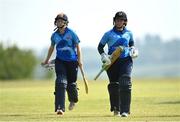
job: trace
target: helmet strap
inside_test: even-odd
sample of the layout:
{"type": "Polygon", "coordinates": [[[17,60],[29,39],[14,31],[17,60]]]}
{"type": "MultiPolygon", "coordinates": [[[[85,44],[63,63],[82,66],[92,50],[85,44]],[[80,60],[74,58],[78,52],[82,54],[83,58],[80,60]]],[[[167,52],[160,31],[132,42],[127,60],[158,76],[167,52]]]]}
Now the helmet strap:
{"type": "MultiPolygon", "coordinates": [[[[124,23],[121,27],[117,27],[115,26],[115,28],[119,31],[123,31],[126,26],[126,23],[124,23]]],[[[113,21],[113,25],[115,25],[114,23],[113,21]]]]}

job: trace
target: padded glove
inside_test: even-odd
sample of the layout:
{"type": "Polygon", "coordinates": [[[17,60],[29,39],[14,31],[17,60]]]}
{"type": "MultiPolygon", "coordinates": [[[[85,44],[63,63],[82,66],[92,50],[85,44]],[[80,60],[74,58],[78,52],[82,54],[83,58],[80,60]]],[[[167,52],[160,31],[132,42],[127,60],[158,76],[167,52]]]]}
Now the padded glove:
{"type": "Polygon", "coordinates": [[[130,56],[133,58],[137,58],[138,56],[138,50],[133,46],[131,47],[130,48],[130,56]]]}
{"type": "Polygon", "coordinates": [[[105,54],[107,53],[102,53],[101,56],[101,61],[102,61],[104,65],[110,65],[111,63],[111,61],[109,55],[105,54]]]}

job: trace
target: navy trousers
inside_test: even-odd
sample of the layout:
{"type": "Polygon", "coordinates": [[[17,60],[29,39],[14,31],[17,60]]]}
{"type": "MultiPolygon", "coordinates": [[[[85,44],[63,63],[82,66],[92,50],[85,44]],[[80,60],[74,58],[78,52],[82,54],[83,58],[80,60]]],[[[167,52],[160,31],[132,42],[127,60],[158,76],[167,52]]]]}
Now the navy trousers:
{"type": "Polygon", "coordinates": [[[68,97],[69,101],[72,102],[77,102],[78,100],[78,94],[76,82],[77,80],[78,66],[78,62],[76,61],[63,61],[57,58],[56,57],[55,64],[56,79],[55,84],[55,93],[54,91],[55,97],[55,111],[57,111],[57,109],[61,109],[61,110],[65,111],[65,95],[67,89],[68,97]]]}
{"type": "Polygon", "coordinates": [[[107,70],[107,74],[110,82],[108,86],[109,95],[111,108],[109,109],[112,111],[120,111],[121,113],[126,112],[126,113],[130,113],[131,94],[131,84],[132,86],[131,79],[131,75],[133,64],[132,58],[131,57],[127,57],[127,58],[120,59],[120,58],[116,60],[116,62],[107,70]]]}

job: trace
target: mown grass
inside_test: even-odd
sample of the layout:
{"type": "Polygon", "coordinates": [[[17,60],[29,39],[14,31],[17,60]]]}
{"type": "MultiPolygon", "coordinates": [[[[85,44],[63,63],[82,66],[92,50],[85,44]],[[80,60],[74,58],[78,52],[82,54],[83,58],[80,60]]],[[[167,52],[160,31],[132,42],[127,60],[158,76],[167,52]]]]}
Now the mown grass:
{"type": "MultiPolygon", "coordinates": [[[[131,111],[131,115],[127,118],[115,117],[111,115],[113,115],[109,110],[109,104],[107,88],[108,81],[89,81],[89,95],[85,94],[84,85],[82,81],[78,81],[79,91],[79,101],[76,107],[73,111],[68,111],[67,107],[64,117],[57,116],[54,112],[54,94],[53,96],[54,88],[54,80],[48,81],[26,81],[9,81],[11,82],[4,81],[0,81],[0,121],[14,121],[21,122],[19,121],[27,122],[31,122],[40,121],[44,122],[48,121],[50,122],[54,121],[65,122],[103,122],[126,121],[180,121],[180,79],[174,79],[134,79],[133,83],[132,98],[131,111]]],[[[66,107],[70,103],[66,100],[66,107]]]]}

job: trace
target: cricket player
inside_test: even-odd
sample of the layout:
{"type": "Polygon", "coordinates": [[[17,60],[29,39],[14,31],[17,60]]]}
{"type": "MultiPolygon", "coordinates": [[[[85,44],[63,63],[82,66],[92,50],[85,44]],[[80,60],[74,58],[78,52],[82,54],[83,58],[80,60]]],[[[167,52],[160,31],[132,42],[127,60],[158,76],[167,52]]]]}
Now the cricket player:
{"type": "Polygon", "coordinates": [[[51,44],[49,48],[47,56],[44,62],[42,62],[42,66],[48,63],[51,56],[55,47],[56,47],[56,51],[55,68],[56,75],[55,86],[55,93],[54,91],[55,99],[55,113],[56,111],[58,115],[64,115],[65,109],[65,98],[66,92],[67,90],[68,99],[70,103],[69,106],[69,110],[72,110],[77,102],[78,102],[78,97],[77,82],[76,84],[77,78],[78,66],[82,66],[81,57],[81,52],[80,47],[79,45],[80,41],[78,37],[74,31],[67,27],[68,25],[68,18],[66,14],[62,13],[61,13],[57,15],[55,19],[54,24],[56,26],[55,31],[52,35],[51,38],[51,44]]]}
{"type": "Polygon", "coordinates": [[[115,51],[118,46],[123,46],[124,50],[117,60],[111,66],[107,71],[107,73],[109,80],[108,88],[110,103],[110,110],[112,113],[113,111],[115,116],[127,117],[130,113],[131,95],[131,85],[132,87],[131,74],[133,65],[133,61],[132,58],[134,58],[138,56],[138,50],[135,49],[134,44],[133,33],[126,28],[127,22],[128,21],[126,13],[122,11],[118,11],[115,15],[113,19],[113,23],[114,27],[110,30],[105,33],[99,43],[98,48],[98,52],[100,53],[102,62],[106,65],[110,65],[111,63],[109,56],[110,55],[115,51]],[[104,52],[104,48],[107,43],[108,47],[108,53],[104,52]]]}

